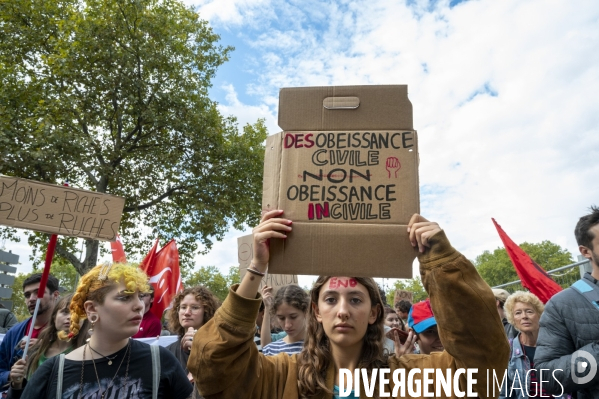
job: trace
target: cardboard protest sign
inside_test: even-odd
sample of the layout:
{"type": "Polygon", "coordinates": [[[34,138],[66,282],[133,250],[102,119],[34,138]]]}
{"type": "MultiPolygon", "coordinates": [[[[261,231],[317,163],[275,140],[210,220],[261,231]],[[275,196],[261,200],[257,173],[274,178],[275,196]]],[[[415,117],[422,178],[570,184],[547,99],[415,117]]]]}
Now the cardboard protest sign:
{"type": "Polygon", "coordinates": [[[407,225],[412,215],[419,212],[418,165],[418,145],[416,132],[412,128],[412,108],[407,96],[407,86],[348,86],[340,87],[287,88],[280,91],[279,124],[285,131],[268,137],[266,147],[263,190],[263,210],[282,209],[285,217],[293,220],[293,231],[286,240],[271,240],[271,270],[277,273],[411,278],[413,261],[417,253],[411,246],[407,237],[407,225]]]}
{"type": "MultiPolygon", "coordinates": [[[[247,267],[249,267],[251,263],[253,255],[253,235],[247,235],[238,238],[238,256],[240,276],[241,280],[247,272],[247,267]]],[[[298,285],[298,280],[297,275],[285,275],[268,273],[262,279],[259,289],[261,291],[265,284],[273,288],[273,297],[278,289],[286,285],[293,284],[298,285]]]]}
{"type": "Polygon", "coordinates": [[[407,300],[411,303],[413,303],[413,293],[408,291],[402,290],[396,290],[394,298],[393,307],[397,303],[402,300],[407,300]]]}
{"type": "Polygon", "coordinates": [[[78,237],[104,241],[115,241],[119,227],[125,199],[111,195],[84,190],[0,175],[0,225],[33,230],[53,234],[78,237]]]}

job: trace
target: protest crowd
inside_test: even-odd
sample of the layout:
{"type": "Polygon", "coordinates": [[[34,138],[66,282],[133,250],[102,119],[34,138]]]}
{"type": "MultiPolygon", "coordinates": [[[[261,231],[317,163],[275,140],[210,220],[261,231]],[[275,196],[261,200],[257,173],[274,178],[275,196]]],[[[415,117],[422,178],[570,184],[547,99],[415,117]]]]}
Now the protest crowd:
{"type": "MultiPolygon", "coordinates": [[[[144,272],[133,264],[100,264],[83,276],[74,294],[59,296],[58,280],[50,275],[43,295],[38,291],[42,275],[36,273],[23,281],[23,295],[32,314],[38,297],[40,302],[27,357],[22,357],[31,318],[9,326],[0,346],[0,381],[8,398],[313,398],[348,397],[340,394],[340,370],[373,369],[407,370],[431,368],[446,370],[468,369],[489,370],[506,379],[496,393],[487,392],[487,384],[494,384],[486,374],[479,374],[474,386],[478,397],[524,398],[532,397],[599,398],[599,378],[578,377],[574,359],[582,354],[591,363],[599,357],[599,312],[597,307],[599,267],[599,208],[592,207],[592,213],[579,219],[575,233],[582,254],[592,262],[593,271],[569,288],[555,295],[545,304],[531,292],[514,292],[489,288],[469,261],[452,247],[439,225],[415,214],[409,224],[411,245],[418,248],[422,278],[429,297],[423,301],[412,304],[404,300],[386,306],[382,291],[372,278],[319,276],[309,294],[296,285],[281,286],[274,295],[272,286],[258,289],[269,259],[269,240],[284,239],[292,230],[292,221],[285,219],[283,211],[267,212],[253,232],[255,250],[253,260],[240,284],[233,286],[223,304],[204,286],[187,287],[175,296],[171,308],[164,312],[169,331],[162,331],[161,320],[150,312],[155,292],[144,272]],[[176,335],[177,340],[166,346],[149,345],[138,339],[158,337],[162,334],[176,335]]],[[[394,390],[394,382],[387,380],[381,389],[366,397],[383,397],[394,390]]],[[[351,385],[350,397],[363,397],[366,391],[351,385]]],[[[443,394],[434,397],[454,397],[443,394]]]]}

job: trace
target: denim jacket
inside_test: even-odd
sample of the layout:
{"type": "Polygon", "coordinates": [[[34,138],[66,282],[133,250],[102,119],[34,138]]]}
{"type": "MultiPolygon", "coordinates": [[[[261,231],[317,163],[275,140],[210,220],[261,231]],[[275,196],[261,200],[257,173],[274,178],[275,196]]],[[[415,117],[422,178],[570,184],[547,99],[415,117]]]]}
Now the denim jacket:
{"type": "Polygon", "coordinates": [[[499,399],[528,399],[528,386],[526,386],[526,374],[530,368],[530,362],[526,355],[519,340],[520,332],[514,338],[509,340],[511,349],[509,361],[507,369],[507,377],[502,387],[499,399]],[[514,387],[510,397],[510,390],[513,383],[514,387]],[[515,379],[519,380],[514,383],[515,379]]]}

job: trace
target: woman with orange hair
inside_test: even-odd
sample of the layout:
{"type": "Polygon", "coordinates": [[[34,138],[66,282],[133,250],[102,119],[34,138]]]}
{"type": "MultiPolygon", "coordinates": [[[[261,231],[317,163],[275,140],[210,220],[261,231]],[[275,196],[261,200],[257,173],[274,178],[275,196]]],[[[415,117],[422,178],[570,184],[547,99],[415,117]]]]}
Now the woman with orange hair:
{"type": "Polygon", "coordinates": [[[191,393],[192,387],[178,361],[164,348],[153,349],[148,345],[130,338],[138,331],[144,311],[144,305],[140,295],[149,291],[146,275],[138,267],[120,264],[104,264],[95,267],[82,277],[70,304],[71,320],[69,333],[59,332],[59,339],[70,340],[80,334],[80,320],[87,319],[91,323],[90,338],[86,344],[66,355],[62,354],[48,360],[39,367],[25,387],[22,396],[28,398],[123,398],[152,398],[155,391],[158,398],[186,399],[191,393]]]}

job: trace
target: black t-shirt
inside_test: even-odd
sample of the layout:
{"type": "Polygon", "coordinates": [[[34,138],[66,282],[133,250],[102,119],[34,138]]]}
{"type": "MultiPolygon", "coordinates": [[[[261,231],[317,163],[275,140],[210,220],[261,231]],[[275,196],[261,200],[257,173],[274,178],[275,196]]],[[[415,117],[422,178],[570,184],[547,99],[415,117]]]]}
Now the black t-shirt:
{"type": "MultiPolygon", "coordinates": [[[[104,398],[109,399],[125,398],[132,399],[152,399],[152,362],[150,345],[131,339],[131,353],[127,381],[124,377],[127,366],[126,347],[108,357],[116,356],[110,366],[105,358],[95,360],[97,372],[104,393],[122,361],[121,368],[104,398]]],[[[193,388],[179,362],[169,351],[160,346],[160,378],[158,398],[169,399],[187,399],[191,394],[193,388]]],[[[56,399],[58,368],[58,355],[42,364],[28,382],[20,398],[36,399],[41,398],[56,399]]],[[[63,390],[62,399],[79,399],[82,362],[65,359],[63,381],[63,390]]],[[[83,387],[81,399],[99,398],[99,390],[97,377],[91,360],[85,360],[83,387]]],[[[90,351],[88,347],[86,356],[90,351]]]]}

